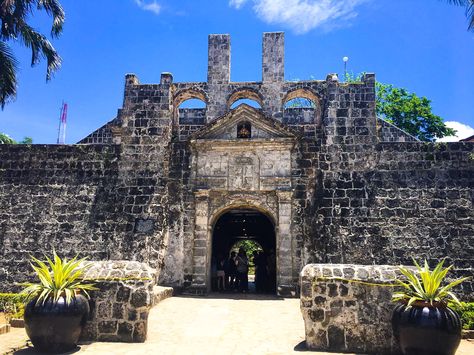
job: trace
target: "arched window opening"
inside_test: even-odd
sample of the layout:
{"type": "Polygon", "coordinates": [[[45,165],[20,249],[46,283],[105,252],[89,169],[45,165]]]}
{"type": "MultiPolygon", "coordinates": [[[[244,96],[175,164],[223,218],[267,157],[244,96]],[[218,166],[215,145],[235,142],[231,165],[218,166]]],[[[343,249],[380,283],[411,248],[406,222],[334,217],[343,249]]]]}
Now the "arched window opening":
{"type": "Polygon", "coordinates": [[[252,131],[250,122],[242,122],[237,125],[237,138],[242,139],[250,139],[251,137],[252,131]]]}
{"type": "Polygon", "coordinates": [[[263,105],[263,99],[261,95],[255,90],[251,88],[240,88],[240,89],[231,94],[227,101],[227,105],[228,109],[234,109],[242,104],[246,104],[252,107],[256,108],[261,109],[263,105]]]}
{"type": "Polygon", "coordinates": [[[261,106],[259,102],[257,101],[256,100],[243,98],[244,99],[239,99],[232,103],[230,107],[231,111],[232,110],[243,104],[246,104],[252,107],[259,109],[261,109],[261,106]]]}
{"type": "Polygon", "coordinates": [[[198,125],[199,126],[205,124],[206,110],[206,104],[203,100],[196,98],[191,98],[182,101],[179,105],[177,110],[178,116],[178,121],[180,125],[194,126],[198,125]]]}
{"type": "Polygon", "coordinates": [[[297,97],[290,100],[285,103],[284,109],[305,108],[314,109],[316,108],[316,104],[310,99],[302,97],[297,97]]]}
{"type": "Polygon", "coordinates": [[[287,93],[287,94],[283,100],[283,123],[296,125],[307,124],[319,124],[320,112],[319,99],[313,92],[307,89],[297,89],[287,93]]]}
{"type": "Polygon", "coordinates": [[[204,109],[206,108],[206,104],[203,100],[194,98],[190,99],[188,99],[183,101],[179,106],[179,109],[204,109]]]}
{"type": "Polygon", "coordinates": [[[205,123],[207,99],[206,95],[203,91],[192,88],[184,89],[176,93],[173,98],[174,114],[173,112],[175,122],[180,125],[189,126],[194,126],[197,128],[205,123]]]}

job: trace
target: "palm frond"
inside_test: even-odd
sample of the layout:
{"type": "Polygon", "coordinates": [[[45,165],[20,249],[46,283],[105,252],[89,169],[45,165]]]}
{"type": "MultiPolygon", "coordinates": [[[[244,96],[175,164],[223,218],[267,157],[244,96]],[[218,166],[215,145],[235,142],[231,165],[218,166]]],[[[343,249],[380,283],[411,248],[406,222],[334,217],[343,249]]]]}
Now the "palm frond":
{"type": "Polygon", "coordinates": [[[39,62],[41,58],[45,58],[47,62],[47,71],[46,80],[50,80],[53,73],[59,69],[61,64],[61,59],[52,45],[48,39],[43,35],[36,31],[27,24],[25,22],[21,21],[20,31],[21,39],[25,46],[31,49],[32,54],[31,65],[34,66],[39,62]]]}
{"type": "Polygon", "coordinates": [[[63,27],[65,20],[65,14],[64,10],[58,0],[38,0],[38,9],[44,9],[47,13],[47,14],[53,17],[53,23],[51,31],[51,37],[58,37],[62,33],[63,27]]]}
{"type": "Polygon", "coordinates": [[[9,41],[19,41],[31,50],[31,65],[34,66],[42,59],[46,59],[47,63],[46,80],[49,81],[54,73],[60,68],[61,63],[61,59],[51,43],[46,37],[32,28],[27,22],[31,16],[36,11],[45,11],[53,20],[51,28],[51,36],[54,38],[58,37],[62,32],[65,19],[65,12],[58,0],[0,0],[0,107],[3,109],[6,104],[15,98],[16,94],[17,81],[16,77],[17,67],[17,63],[10,49],[6,44],[9,41]]]}
{"type": "Polygon", "coordinates": [[[15,98],[17,91],[17,79],[16,74],[18,66],[18,63],[11,50],[9,46],[4,42],[0,40],[0,105],[3,110],[6,103],[11,100],[15,98]]]}
{"type": "Polygon", "coordinates": [[[449,3],[453,5],[458,6],[465,7],[465,13],[469,23],[468,28],[468,30],[474,31],[474,0],[445,0],[449,3]]]}

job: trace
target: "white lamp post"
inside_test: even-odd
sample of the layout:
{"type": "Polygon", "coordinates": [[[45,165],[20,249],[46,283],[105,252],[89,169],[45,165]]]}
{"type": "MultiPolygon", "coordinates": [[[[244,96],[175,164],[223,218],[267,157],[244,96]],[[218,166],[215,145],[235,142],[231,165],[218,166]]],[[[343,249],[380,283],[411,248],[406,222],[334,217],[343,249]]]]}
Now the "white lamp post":
{"type": "Polygon", "coordinates": [[[345,56],[343,57],[344,67],[344,79],[346,82],[347,78],[347,63],[349,59],[349,57],[345,56]]]}

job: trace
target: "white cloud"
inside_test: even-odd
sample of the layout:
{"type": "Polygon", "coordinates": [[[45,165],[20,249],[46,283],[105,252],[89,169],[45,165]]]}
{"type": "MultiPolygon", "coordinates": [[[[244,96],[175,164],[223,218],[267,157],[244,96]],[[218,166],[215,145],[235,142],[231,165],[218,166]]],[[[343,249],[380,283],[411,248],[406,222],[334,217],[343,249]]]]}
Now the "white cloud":
{"type": "Polygon", "coordinates": [[[448,121],[444,123],[450,128],[454,128],[452,129],[456,130],[456,135],[454,136],[445,137],[437,140],[439,142],[456,142],[460,140],[460,139],[464,139],[474,135],[474,128],[465,124],[459,122],[453,121],[448,121]]]}
{"type": "Polygon", "coordinates": [[[150,2],[146,0],[135,0],[135,2],[141,9],[152,12],[157,15],[160,14],[162,7],[161,9],[161,5],[154,0],[150,2]]]}
{"type": "Polygon", "coordinates": [[[232,7],[236,7],[234,8],[239,9],[249,0],[230,0],[229,3],[229,5],[232,7]]]}
{"type": "MultiPolygon", "coordinates": [[[[272,24],[280,24],[288,27],[298,34],[302,34],[320,26],[335,26],[339,27],[344,24],[344,21],[357,16],[356,8],[361,4],[371,0],[252,0],[254,13],[265,22],[272,24]]],[[[238,10],[250,0],[230,0],[228,4],[238,10]]]]}

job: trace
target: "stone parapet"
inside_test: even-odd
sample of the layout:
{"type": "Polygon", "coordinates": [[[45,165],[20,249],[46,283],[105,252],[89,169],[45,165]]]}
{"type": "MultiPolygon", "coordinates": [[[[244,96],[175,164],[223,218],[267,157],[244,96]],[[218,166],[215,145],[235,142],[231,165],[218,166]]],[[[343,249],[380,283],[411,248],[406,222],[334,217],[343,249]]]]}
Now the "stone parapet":
{"type": "Polygon", "coordinates": [[[156,275],[154,270],[144,263],[132,261],[95,261],[86,274],[86,279],[96,280],[96,286],[100,289],[91,293],[91,311],[81,336],[81,341],[141,342],[145,342],[147,334],[147,324],[149,311],[155,302],[154,284],[156,275]]]}
{"type": "Polygon", "coordinates": [[[393,288],[382,284],[391,283],[398,273],[398,268],[394,266],[382,265],[369,266],[365,265],[331,264],[310,264],[305,266],[301,273],[301,309],[305,323],[306,343],[308,348],[314,350],[344,352],[388,354],[398,354],[399,350],[393,335],[391,323],[391,316],[394,305],[391,301],[393,288]],[[379,286],[368,284],[381,284],[379,286]]]}

